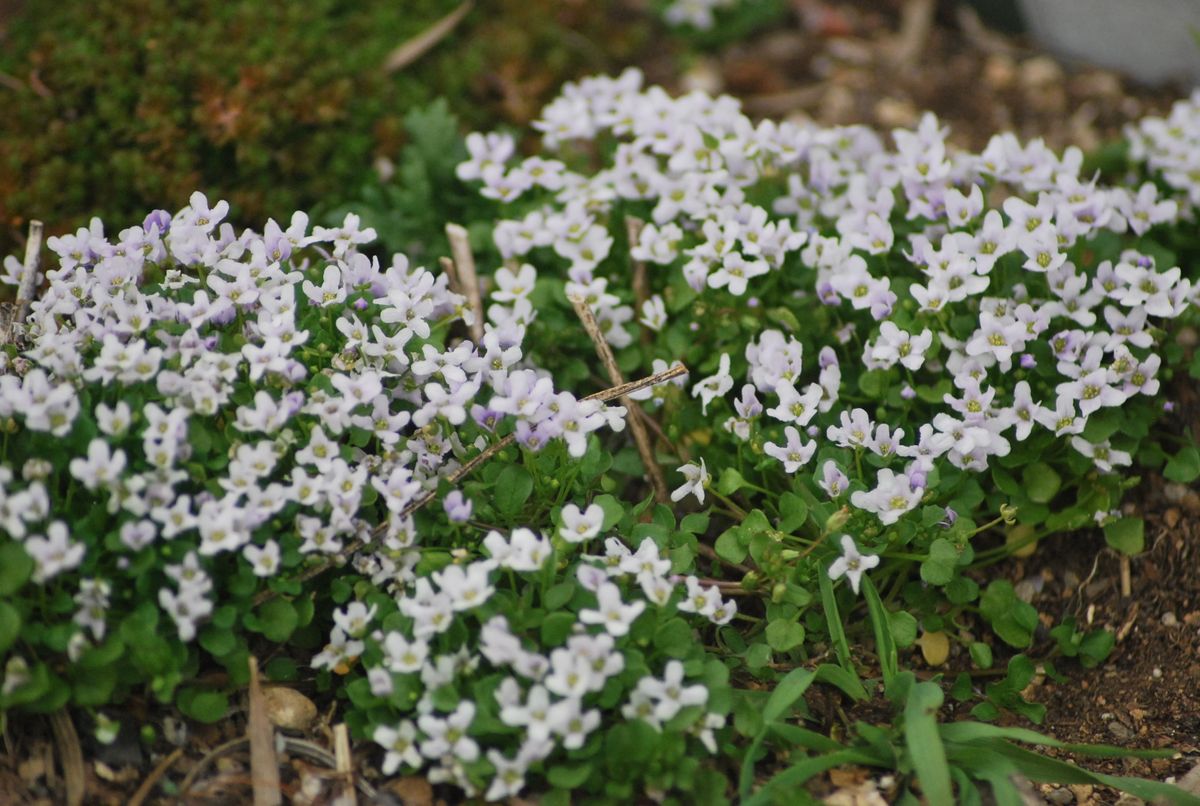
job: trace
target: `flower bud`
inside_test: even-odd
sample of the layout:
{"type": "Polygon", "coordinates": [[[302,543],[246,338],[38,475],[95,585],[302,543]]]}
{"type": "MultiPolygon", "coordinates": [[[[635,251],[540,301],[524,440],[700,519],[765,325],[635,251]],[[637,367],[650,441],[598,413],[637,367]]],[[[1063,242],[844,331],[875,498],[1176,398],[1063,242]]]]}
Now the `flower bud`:
{"type": "Polygon", "coordinates": [[[850,517],[850,509],[844,506],[829,517],[826,521],[824,529],[825,533],[832,533],[841,530],[850,517]]]}

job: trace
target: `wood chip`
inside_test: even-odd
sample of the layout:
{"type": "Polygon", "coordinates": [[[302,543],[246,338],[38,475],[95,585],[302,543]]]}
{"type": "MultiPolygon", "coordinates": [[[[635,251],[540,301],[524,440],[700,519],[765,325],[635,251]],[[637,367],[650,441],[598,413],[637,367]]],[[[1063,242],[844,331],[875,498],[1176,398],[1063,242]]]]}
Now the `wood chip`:
{"type": "Polygon", "coordinates": [[[336,770],[343,777],[339,785],[340,791],[334,802],[338,806],[357,806],[357,801],[354,782],[354,767],[349,738],[348,729],[345,723],[340,723],[334,727],[336,770]]]}

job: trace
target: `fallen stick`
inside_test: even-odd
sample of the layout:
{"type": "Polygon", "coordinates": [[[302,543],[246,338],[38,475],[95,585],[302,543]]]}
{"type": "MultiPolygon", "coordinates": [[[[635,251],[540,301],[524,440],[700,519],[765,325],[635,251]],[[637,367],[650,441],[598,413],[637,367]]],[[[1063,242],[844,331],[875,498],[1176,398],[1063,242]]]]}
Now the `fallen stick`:
{"type": "Polygon", "coordinates": [[[63,769],[66,791],[66,803],[70,806],[79,806],[83,803],[86,793],[86,774],[84,768],[82,752],[77,732],[67,710],[60,708],[51,714],[50,720],[63,769]]]}
{"type": "Polygon", "coordinates": [[[248,659],[249,671],[249,698],[247,734],[250,745],[250,766],[254,806],[282,806],[282,790],[274,739],[274,729],[268,717],[260,683],[257,659],[252,656],[248,659]]]}
{"type": "Polygon", "coordinates": [[[467,230],[458,224],[451,223],[446,225],[445,231],[450,244],[452,257],[455,269],[455,275],[474,315],[470,328],[474,342],[478,345],[482,343],[484,332],[484,313],[474,258],[470,248],[467,230]]]}
{"type": "Polygon", "coordinates": [[[44,227],[41,221],[31,220],[26,246],[21,278],[9,321],[0,337],[0,344],[8,344],[15,340],[17,327],[24,324],[37,287],[37,278],[44,227]]]}
{"type": "Polygon", "coordinates": [[[161,761],[142,783],[128,802],[127,806],[140,806],[152,792],[155,786],[178,760],[182,756],[184,751],[182,747],[178,747],[161,761]]]}
{"type": "MultiPolygon", "coordinates": [[[[660,503],[669,502],[669,493],[661,467],[658,465],[648,431],[643,420],[640,406],[628,396],[621,396],[620,401],[629,413],[628,423],[636,446],[654,491],[656,500],[660,503]]],[[[611,349],[606,340],[586,300],[580,297],[571,297],[570,300],[609,375],[610,382],[615,386],[623,385],[624,380],[611,349]]]]}
{"type": "Polygon", "coordinates": [[[334,745],[336,769],[342,779],[339,784],[340,791],[336,798],[337,806],[357,806],[357,799],[355,794],[353,760],[351,752],[348,730],[345,723],[340,723],[334,727],[334,745]]]}

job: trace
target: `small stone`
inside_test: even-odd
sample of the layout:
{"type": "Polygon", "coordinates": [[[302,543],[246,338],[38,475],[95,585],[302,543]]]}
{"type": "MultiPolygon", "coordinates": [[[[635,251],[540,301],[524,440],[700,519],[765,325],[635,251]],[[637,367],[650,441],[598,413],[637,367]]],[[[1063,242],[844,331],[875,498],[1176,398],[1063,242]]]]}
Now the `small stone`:
{"type": "Polygon", "coordinates": [[[1164,498],[1168,501],[1174,503],[1180,503],[1190,490],[1187,486],[1176,482],[1171,482],[1163,485],[1162,490],[1164,498]]]}
{"type": "Polygon", "coordinates": [[[1108,723],[1107,728],[1112,735],[1117,739],[1121,741],[1128,741],[1134,738],[1135,734],[1132,730],[1116,719],[1108,723]]]}
{"type": "Polygon", "coordinates": [[[1021,84],[1028,88],[1035,89],[1043,88],[1061,84],[1063,80],[1063,71],[1060,65],[1048,56],[1040,55],[1028,59],[1021,63],[1019,70],[1019,77],[1021,84]]]}
{"type": "Polygon", "coordinates": [[[1178,625],[1178,620],[1174,612],[1168,611],[1162,615],[1161,620],[1162,625],[1166,627],[1173,627],[1178,625]]]}
{"type": "Polygon", "coordinates": [[[1115,806],[1144,806],[1145,801],[1133,795],[1126,793],[1122,793],[1115,802],[1115,806]]]}
{"type": "Polygon", "coordinates": [[[1087,784],[1075,784],[1068,787],[1074,796],[1076,802],[1082,804],[1086,803],[1091,799],[1094,792],[1094,786],[1087,784]]]}
{"type": "Polygon", "coordinates": [[[882,126],[890,128],[915,126],[919,117],[919,112],[910,100],[890,98],[881,98],[875,105],[874,114],[877,122],[882,126]]]}
{"type": "Polygon", "coordinates": [[[1044,793],[1045,800],[1053,804],[1060,806],[1064,806],[1071,803],[1075,800],[1074,796],[1068,789],[1055,787],[1044,793]]]}
{"type": "Polygon", "coordinates": [[[1163,673],[1161,668],[1155,666],[1151,673],[1151,677],[1156,680],[1162,679],[1163,673]]]}
{"type": "Polygon", "coordinates": [[[317,717],[317,706],[306,696],[292,689],[280,686],[269,686],[262,691],[268,719],[276,726],[286,730],[303,731],[309,728],[317,717]]]}
{"type": "Polygon", "coordinates": [[[1016,67],[1012,58],[1004,54],[994,54],[988,58],[984,65],[983,74],[984,81],[1000,91],[1011,86],[1016,76],[1016,67]]]}
{"type": "Polygon", "coordinates": [[[1194,492],[1190,492],[1182,499],[1181,503],[1184,509],[1192,513],[1200,513],[1200,495],[1194,492]]]}

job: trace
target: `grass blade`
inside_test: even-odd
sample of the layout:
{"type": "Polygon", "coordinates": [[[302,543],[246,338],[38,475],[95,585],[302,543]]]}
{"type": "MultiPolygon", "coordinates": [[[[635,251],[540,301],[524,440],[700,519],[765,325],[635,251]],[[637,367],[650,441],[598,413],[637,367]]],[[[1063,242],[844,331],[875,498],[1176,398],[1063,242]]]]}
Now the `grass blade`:
{"type": "Polygon", "coordinates": [[[815,669],[816,681],[833,685],[855,701],[862,701],[868,699],[868,694],[856,674],[841,667],[831,664],[821,664],[815,669]]]}
{"type": "Polygon", "coordinates": [[[923,682],[912,686],[905,707],[905,740],[913,766],[926,801],[932,804],[954,803],[950,771],[938,726],[937,713],[945,697],[937,683],[923,682]]]}
{"type": "Polygon", "coordinates": [[[826,572],[822,571],[818,575],[819,590],[831,640],[840,666],[857,677],[857,673],[852,666],[849,645],[844,630],[831,580],[826,572]]]}
{"type": "Polygon", "coordinates": [[[801,760],[773,777],[756,793],[751,797],[742,796],[742,806],[768,806],[778,801],[775,796],[786,794],[789,803],[803,803],[805,797],[810,797],[800,788],[811,778],[824,771],[845,764],[870,765],[877,763],[875,757],[858,749],[849,748],[844,750],[801,760]]]}
{"type": "Polygon", "coordinates": [[[1064,742],[1032,730],[1016,727],[1002,727],[989,724],[970,722],[959,722],[942,725],[941,733],[944,740],[964,743],[990,739],[1000,739],[1014,741],[1066,750],[1071,752],[1095,757],[1126,758],[1130,757],[1148,759],[1173,757],[1177,753],[1169,749],[1149,749],[1141,750],[1121,748],[1108,745],[1074,744],[1064,742]]]}
{"type": "Polygon", "coordinates": [[[868,608],[876,643],[876,649],[880,660],[881,672],[885,686],[890,685],[898,670],[898,654],[891,628],[887,610],[882,601],[874,584],[869,577],[863,576],[863,592],[868,608]]]}

